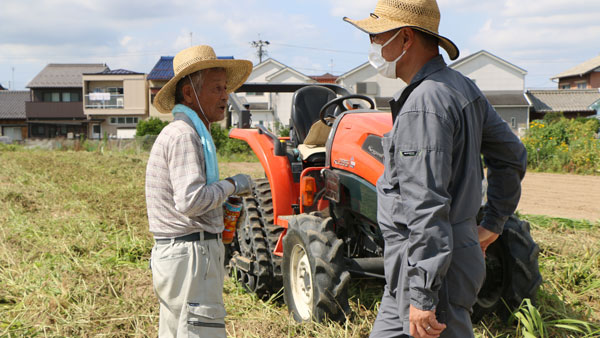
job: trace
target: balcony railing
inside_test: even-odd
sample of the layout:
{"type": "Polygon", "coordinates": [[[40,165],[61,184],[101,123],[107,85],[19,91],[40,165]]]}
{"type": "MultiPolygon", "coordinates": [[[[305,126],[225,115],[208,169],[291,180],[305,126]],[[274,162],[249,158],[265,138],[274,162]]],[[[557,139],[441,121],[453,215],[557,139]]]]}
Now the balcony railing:
{"type": "Polygon", "coordinates": [[[124,108],[124,94],[99,93],[91,93],[86,95],[85,96],[85,109],[120,109],[124,108]]]}

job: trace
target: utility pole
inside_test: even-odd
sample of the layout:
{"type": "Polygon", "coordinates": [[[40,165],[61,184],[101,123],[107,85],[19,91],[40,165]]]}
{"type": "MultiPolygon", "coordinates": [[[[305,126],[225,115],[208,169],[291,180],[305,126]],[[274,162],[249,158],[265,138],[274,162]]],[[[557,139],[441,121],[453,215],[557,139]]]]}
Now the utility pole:
{"type": "Polygon", "coordinates": [[[251,44],[253,47],[258,49],[257,52],[257,54],[259,58],[259,63],[262,63],[263,56],[265,56],[267,55],[267,51],[262,48],[270,44],[269,41],[264,41],[259,39],[258,41],[252,41],[251,44]]]}
{"type": "Polygon", "coordinates": [[[14,90],[15,83],[13,82],[15,81],[14,78],[14,65],[12,68],[12,82],[11,86],[8,87],[12,90],[14,90]]]}
{"type": "Polygon", "coordinates": [[[190,47],[194,46],[193,45],[193,41],[192,38],[193,32],[191,32],[189,33],[190,37],[190,47]]]}

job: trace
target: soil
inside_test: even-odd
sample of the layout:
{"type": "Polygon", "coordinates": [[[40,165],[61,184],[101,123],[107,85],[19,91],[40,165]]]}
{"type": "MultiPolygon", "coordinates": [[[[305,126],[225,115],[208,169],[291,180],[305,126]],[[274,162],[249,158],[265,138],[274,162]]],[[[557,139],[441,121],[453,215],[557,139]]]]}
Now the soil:
{"type": "Polygon", "coordinates": [[[529,214],[576,219],[584,219],[594,222],[600,222],[600,176],[588,176],[564,174],[538,173],[527,172],[522,184],[522,195],[517,210],[522,213],[529,214]]]}
{"type": "MultiPolygon", "coordinates": [[[[527,172],[522,184],[522,195],[517,210],[524,214],[540,215],[576,219],[584,219],[593,222],[600,222],[600,176],[589,176],[566,174],[559,174],[527,172]]],[[[229,163],[233,172],[245,172],[256,178],[265,177],[259,162],[250,163],[238,162],[240,163],[229,163]]]]}

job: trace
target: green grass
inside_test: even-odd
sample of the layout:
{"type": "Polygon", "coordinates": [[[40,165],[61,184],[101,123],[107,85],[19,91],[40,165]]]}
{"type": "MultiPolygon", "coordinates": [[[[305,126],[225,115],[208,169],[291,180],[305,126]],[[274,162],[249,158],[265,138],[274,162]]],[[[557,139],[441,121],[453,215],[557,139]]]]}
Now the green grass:
{"type": "MultiPolygon", "coordinates": [[[[147,225],[144,192],[146,153],[86,152],[29,150],[5,146],[0,148],[0,281],[0,337],[18,337],[157,336],[158,304],[153,293],[148,261],[153,241],[147,225]]],[[[549,337],[600,337],[600,224],[539,216],[520,215],[532,223],[532,232],[541,249],[540,265],[544,279],[535,308],[525,303],[509,327],[493,316],[487,317],[474,328],[477,337],[519,337],[528,334],[549,337]]],[[[292,321],[280,299],[263,301],[245,292],[235,281],[228,279],[225,284],[224,296],[227,312],[227,331],[233,337],[367,337],[376,315],[383,284],[374,280],[354,280],[350,287],[351,304],[354,314],[347,323],[297,324],[292,321]]],[[[222,162],[221,176],[230,176],[249,166],[243,164],[222,162]]],[[[259,177],[262,173],[255,170],[252,174],[259,177]]]]}

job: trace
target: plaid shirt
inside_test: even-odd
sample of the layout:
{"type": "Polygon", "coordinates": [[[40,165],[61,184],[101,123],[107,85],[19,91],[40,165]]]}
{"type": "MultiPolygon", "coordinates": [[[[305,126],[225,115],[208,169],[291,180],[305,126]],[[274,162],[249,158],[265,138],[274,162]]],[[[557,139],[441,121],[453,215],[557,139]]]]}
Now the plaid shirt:
{"type": "Polygon", "coordinates": [[[179,120],[171,123],[165,127],[157,138],[152,148],[147,165],[145,186],[149,228],[156,238],[168,238],[177,237],[201,231],[216,233],[222,232],[224,227],[222,205],[228,196],[234,193],[234,186],[227,181],[219,181],[210,185],[206,185],[204,154],[200,138],[193,127],[183,121],[179,120]]]}

